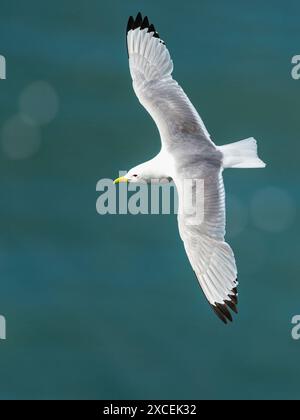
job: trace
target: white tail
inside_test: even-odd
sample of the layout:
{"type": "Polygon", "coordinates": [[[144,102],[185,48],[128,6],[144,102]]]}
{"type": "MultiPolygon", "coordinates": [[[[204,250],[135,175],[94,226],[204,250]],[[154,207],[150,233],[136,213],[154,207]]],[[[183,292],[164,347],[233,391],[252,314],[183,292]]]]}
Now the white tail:
{"type": "Polygon", "coordinates": [[[223,155],[223,168],[265,168],[266,164],[258,157],[257,146],[257,141],[253,138],[249,138],[244,140],[219,147],[219,149],[223,155]]]}

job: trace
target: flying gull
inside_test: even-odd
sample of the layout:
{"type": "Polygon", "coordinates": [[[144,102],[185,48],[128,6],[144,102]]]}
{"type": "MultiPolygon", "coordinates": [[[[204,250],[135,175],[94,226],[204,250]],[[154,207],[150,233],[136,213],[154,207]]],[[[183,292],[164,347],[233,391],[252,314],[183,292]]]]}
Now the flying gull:
{"type": "MultiPolygon", "coordinates": [[[[257,157],[257,141],[253,138],[219,147],[215,145],[198,113],[178,83],[172,78],[173,64],[168,49],[153,25],[139,13],[136,18],[130,17],[127,28],[127,45],[130,71],[133,81],[133,88],[140,102],[155,121],[161,137],[161,149],[156,157],[132,169],[123,177],[116,179],[114,183],[125,182],[149,182],[156,180],[169,178],[173,180],[178,190],[179,202],[178,225],[187,255],[201,287],[208,301],[217,315],[225,324],[232,320],[231,310],[237,314],[238,294],[237,267],[232,249],[225,241],[225,194],[222,173],[225,168],[262,168],[267,165],[257,157]],[[200,224],[191,223],[191,215],[182,210],[184,180],[197,180],[203,180],[203,220],[200,224]]],[[[196,194],[196,188],[191,188],[191,194],[196,194]]]]}

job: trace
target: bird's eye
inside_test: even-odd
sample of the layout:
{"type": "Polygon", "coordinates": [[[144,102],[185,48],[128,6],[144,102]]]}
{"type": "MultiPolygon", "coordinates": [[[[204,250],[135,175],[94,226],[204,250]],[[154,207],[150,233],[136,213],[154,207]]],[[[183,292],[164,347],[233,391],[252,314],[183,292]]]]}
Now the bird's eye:
{"type": "Polygon", "coordinates": [[[135,174],[134,173],[133,177],[137,177],[139,175],[135,174]]]}

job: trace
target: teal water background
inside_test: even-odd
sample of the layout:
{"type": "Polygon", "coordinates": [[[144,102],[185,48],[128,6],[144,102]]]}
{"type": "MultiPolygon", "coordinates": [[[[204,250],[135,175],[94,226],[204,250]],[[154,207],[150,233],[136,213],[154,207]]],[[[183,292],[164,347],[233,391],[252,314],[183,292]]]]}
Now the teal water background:
{"type": "Polygon", "coordinates": [[[190,1],[166,0],[162,2],[114,0],[110,1],[54,0],[50,2],[2,0],[0,19],[0,53],[7,59],[7,80],[0,82],[0,233],[0,313],[7,319],[7,341],[0,341],[0,399],[288,399],[300,397],[300,342],[291,339],[291,318],[300,312],[299,210],[300,82],[291,78],[291,58],[299,52],[299,1],[190,1]],[[159,151],[159,139],[155,125],[138,103],[131,86],[124,36],[127,17],[140,11],[149,16],[168,45],[175,64],[175,75],[201,114],[215,142],[221,144],[253,136],[258,139],[260,154],[268,164],[267,170],[227,171],[225,177],[228,200],[228,239],[235,251],[239,269],[240,291],[240,313],[231,326],[226,327],[214,316],[199,290],[179,239],[176,216],[101,216],[96,213],[96,183],[100,178],[116,178],[119,170],[128,169],[159,151]],[[56,93],[59,103],[56,118],[39,128],[40,144],[27,159],[12,159],[3,133],[8,121],[19,113],[20,95],[32,82],[46,81],[56,93]]]}

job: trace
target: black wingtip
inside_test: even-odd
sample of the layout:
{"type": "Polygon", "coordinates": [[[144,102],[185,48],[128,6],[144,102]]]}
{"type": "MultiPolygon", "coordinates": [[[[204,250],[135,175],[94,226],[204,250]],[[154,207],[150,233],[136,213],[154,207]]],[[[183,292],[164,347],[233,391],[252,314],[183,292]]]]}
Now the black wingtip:
{"type": "Polygon", "coordinates": [[[150,25],[149,26],[148,31],[149,33],[153,33],[153,37],[160,39],[158,38],[160,38],[159,34],[156,30],[154,25],[152,24],[150,25]]]}
{"type": "Polygon", "coordinates": [[[233,319],[226,305],[227,304],[216,304],[218,303],[215,304],[216,306],[226,318],[228,321],[233,322],[233,319]]]}
{"type": "Polygon", "coordinates": [[[160,35],[159,34],[156,30],[154,25],[150,23],[148,18],[146,15],[143,19],[141,12],[139,12],[136,17],[130,16],[128,22],[126,30],[126,38],[129,31],[139,28],[142,30],[144,29],[148,29],[148,32],[153,34],[153,37],[159,39],[160,43],[164,45],[166,45],[164,41],[160,39],[160,35]]]}
{"type": "Polygon", "coordinates": [[[142,22],[141,27],[142,30],[148,28],[149,26],[149,21],[147,16],[145,16],[142,22]]]}
{"type": "Polygon", "coordinates": [[[127,34],[132,28],[133,30],[134,22],[135,22],[133,16],[130,16],[128,22],[126,32],[127,34]]]}
{"type": "Polygon", "coordinates": [[[154,32],[155,33],[156,32],[155,28],[153,24],[150,24],[148,28],[148,31],[149,33],[154,32]]]}
{"type": "Polygon", "coordinates": [[[143,19],[141,12],[139,12],[136,17],[134,26],[136,27],[134,28],[138,28],[142,25],[143,19]]]}
{"type": "Polygon", "coordinates": [[[153,24],[150,24],[148,17],[146,15],[143,19],[143,17],[140,11],[136,17],[130,16],[128,21],[127,28],[127,33],[131,30],[133,30],[139,28],[142,30],[148,28],[148,33],[153,33],[153,37],[157,38],[161,38],[160,37],[153,24]]]}
{"type": "Polygon", "coordinates": [[[223,314],[219,309],[217,306],[211,305],[212,308],[218,317],[225,325],[229,323],[228,322],[226,318],[223,314]]]}
{"type": "Polygon", "coordinates": [[[234,289],[233,289],[230,295],[229,296],[229,297],[234,304],[237,305],[238,305],[238,292],[236,288],[234,289]]]}
{"type": "Polygon", "coordinates": [[[238,310],[236,306],[232,301],[226,300],[225,303],[235,314],[238,314],[238,310]]]}
{"type": "Polygon", "coordinates": [[[217,303],[213,305],[211,305],[214,311],[221,320],[227,325],[228,321],[233,322],[233,319],[231,314],[229,310],[230,308],[234,313],[238,314],[237,303],[238,305],[238,291],[236,287],[232,290],[232,291],[230,295],[228,295],[228,300],[225,300],[223,304],[217,303]]]}

